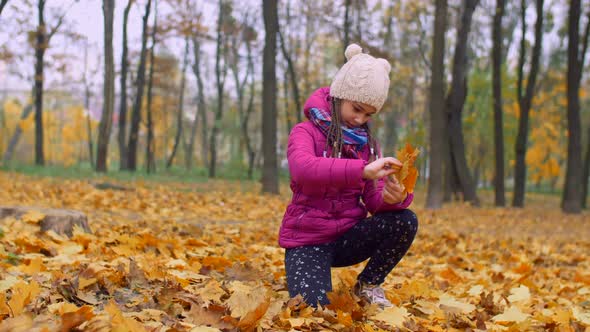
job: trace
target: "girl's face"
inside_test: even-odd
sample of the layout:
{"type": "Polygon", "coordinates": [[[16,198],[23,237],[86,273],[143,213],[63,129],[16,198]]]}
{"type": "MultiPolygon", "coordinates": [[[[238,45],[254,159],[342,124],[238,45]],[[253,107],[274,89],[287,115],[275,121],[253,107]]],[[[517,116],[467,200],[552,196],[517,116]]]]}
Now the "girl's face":
{"type": "Polygon", "coordinates": [[[359,127],[363,125],[370,119],[372,115],[376,113],[376,108],[370,105],[362,103],[345,100],[343,100],[341,104],[341,117],[344,125],[350,128],[354,128],[359,127]]]}

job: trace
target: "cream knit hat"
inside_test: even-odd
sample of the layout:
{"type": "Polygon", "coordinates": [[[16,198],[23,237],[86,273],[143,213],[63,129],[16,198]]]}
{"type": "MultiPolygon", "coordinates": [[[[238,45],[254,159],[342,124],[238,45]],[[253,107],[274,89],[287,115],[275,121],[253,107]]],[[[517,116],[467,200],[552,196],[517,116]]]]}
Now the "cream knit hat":
{"type": "Polygon", "coordinates": [[[380,58],[375,58],[367,54],[362,53],[362,48],[356,44],[351,44],[346,48],[345,53],[347,61],[340,69],[336,75],[330,87],[330,95],[337,98],[364,103],[373,106],[379,112],[383,105],[387,97],[390,83],[389,76],[391,67],[387,60],[380,58]]]}

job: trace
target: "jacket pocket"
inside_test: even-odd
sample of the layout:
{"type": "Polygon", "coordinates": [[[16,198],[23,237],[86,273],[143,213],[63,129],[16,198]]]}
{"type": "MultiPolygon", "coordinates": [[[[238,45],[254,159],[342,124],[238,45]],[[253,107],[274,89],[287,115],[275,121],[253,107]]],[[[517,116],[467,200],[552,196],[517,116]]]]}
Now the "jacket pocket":
{"type": "Polygon", "coordinates": [[[301,221],[307,212],[308,211],[303,211],[295,221],[295,222],[293,225],[293,235],[294,239],[298,235],[302,228],[301,225],[301,221]]]}
{"type": "Polygon", "coordinates": [[[299,231],[301,228],[301,221],[305,215],[306,215],[307,211],[303,211],[297,218],[295,221],[294,225],[294,229],[295,231],[299,231]]]}

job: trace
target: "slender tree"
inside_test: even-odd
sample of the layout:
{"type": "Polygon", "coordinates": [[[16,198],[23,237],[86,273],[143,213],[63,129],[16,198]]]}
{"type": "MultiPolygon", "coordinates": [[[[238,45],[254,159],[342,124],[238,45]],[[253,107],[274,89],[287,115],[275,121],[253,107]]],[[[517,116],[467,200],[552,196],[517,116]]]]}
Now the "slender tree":
{"type": "Polygon", "coordinates": [[[247,37],[246,41],[248,64],[249,70],[251,74],[250,76],[249,91],[250,89],[249,96],[248,105],[242,121],[242,131],[248,156],[248,178],[252,180],[253,176],[254,164],[256,156],[256,150],[254,149],[251,137],[250,138],[251,133],[248,127],[250,117],[254,111],[254,107],[253,103],[255,94],[255,79],[253,74],[254,72],[254,63],[252,53],[252,48],[251,41],[247,37]]]}
{"type": "Polygon", "coordinates": [[[35,128],[35,163],[38,165],[45,165],[44,148],[43,113],[44,72],[45,66],[44,60],[46,51],[52,38],[58,30],[62,24],[65,16],[65,12],[59,17],[54,27],[47,29],[47,24],[45,20],[45,10],[46,0],[38,0],[37,4],[38,24],[35,33],[35,47],[34,88],[35,128]]]}
{"type": "Polygon", "coordinates": [[[467,43],[471,25],[473,13],[478,3],[478,0],[464,0],[460,24],[457,35],[457,40],[453,59],[452,76],[452,81],[449,93],[446,100],[448,121],[448,139],[450,146],[450,162],[449,167],[452,171],[452,176],[457,180],[463,195],[463,199],[477,205],[479,204],[479,200],[476,194],[476,185],[467,164],[462,124],[462,113],[467,93],[467,43]]]}
{"type": "MultiPolygon", "coordinates": [[[[92,129],[91,117],[90,110],[91,86],[91,81],[88,77],[88,40],[86,40],[84,47],[84,65],[82,81],[84,88],[84,108],[86,111],[87,142],[89,159],[92,168],[95,169],[96,165],[94,155],[94,139],[92,129]]],[[[91,71],[94,76],[98,71],[100,66],[98,66],[91,71]]],[[[102,61],[98,61],[99,63],[102,61]]]]}
{"type": "Polygon", "coordinates": [[[142,43],[140,55],[140,59],[137,71],[136,86],[137,91],[135,97],[131,118],[131,124],[128,147],[127,154],[127,169],[135,171],[137,167],[137,149],[140,123],[141,121],[141,110],[143,98],[145,79],[146,56],[147,50],[148,28],[148,21],[150,13],[151,4],[151,0],[148,0],[145,7],[145,13],[143,17],[142,38],[142,43]]]}
{"type": "MultiPolygon", "coordinates": [[[[351,1],[353,0],[345,0],[344,20],[343,21],[343,46],[342,50],[344,51],[350,43],[350,27],[351,23],[350,18],[350,13],[351,1]]],[[[343,62],[345,64],[347,60],[345,56],[344,55],[343,62]]],[[[341,53],[344,54],[344,52],[341,53]]]]}
{"type": "Polygon", "coordinates": [[[496,8],[493,20],[493,44],[492,53],[493,75],[492,79],[493,97],[494,121],[494,134],[495,168],[494,180],[495,196],[495,206],[505,206],[504,163],[504,148],[503,125],[503,112],[502,89],[502,48],[503,44],[502,29],[502,20],[504,15],[505,5],[505,0],[496,0],[496,8]]]}
{"type": "MultiPolygon", "coordinates": [[[[7,148],[4,153],[2,160],[4,164],[8,163],[11,160],[17,145],[23,132],[21,125],[16,125],[13,134],[10,139],[7,148]]],[[[27,118],[34,109],[33,104],[29,103],[24,107],[20,117],[21,122],[22,121],[27,118]]],[[[34,91],[33,94],[34,96],[34,91]]]]}
{"type": "Polygon", "coordinates": [[[204,92],[204,86],[201,71],[201,53],[199,40],[194,34],[191,39],[193,50],[194,62],[191,66],[197,82],[197,107],[191,127],[191,132],[189,138],[189,142],[187,145],[187,153],[186,165],[187,169],[191,169],[193,165],[192,163],[193,157],[196,134],[199,117],[202,130],[201,133],[201,152],[202,160],[204,165],[208,165],[208,140],[206,110],[206,104],[204,92]]]}
{"type": "Polygon", "coordinates": [[[520,52],[518,64],[517,93],[517,98],[520,111],[519,121],[515,149],[515,164],[514,175],[515,179],[513,200],[512,205],[515,207],[523,207],[524,203],[526,176],[526,166],[525,159],[527,147],[528,135],[529,112],[532,104],[539,67],[540,57],[542,46],[543,22],[543,4],[544,0],[536,0],[536,11],[537,15],[535,25],[535,42],[531,56],[531,64],[524,94],[523,93],[523,85],[526,42],[525,38],[526,32],[526,4],[525,0],[521,0],[521,35],[520,52]]]}
{"type": "Polygon", "coordinates": [[[302,110],[301,106],[299,89],[297,82],[298,82],[297,78],[295,65],[292,59],[291,54],[287,48],[286,42],[281,31],[279,26],[277,33],[280,41],[281,52],[284,58],[287,63],[287,66],[293,95],[293,99],[295,103],[298,121],[301,122],[302,118],[301,117],[302,110]]]}
{"type": "Polygon", "coordinates": [[[122,45],[121,65],[120,82],[120,101],[118,123],[118,137],[119,155],[120,169],[122,170],[127,169],[127,133],[127,79],[129,62],[128,57],[128,48],[127,33],[128,19],[131,8],[135,0],[128,0],[127,4],[124,10],[123,20],[122,45]]]}
{"type": "Polygon", "coordinates": [[[209,173],[209,177],[214,178],[216,175],[217,149],[217,138],[220,128],[223,113],[224,99],[223,95],[227,69],[227,62],[222,60],[226,52],[224,33],[223,30],[226,12],[229,16],[230,7],[221,0],[219,0],[219,10],[217,26],[217,32],[216,55],[215,68],[217,91],[217,108],[209,142],[210,146],[209,173]]]}
{"type": "Polygon", "coordinates": [[[155,156],[155,145],[153,123],[152,101],[153,99],[153,79],[155,64],[155,46],[157,42],[156,38],[157,26],[157,17],[158,1],[154,0],[154,24],[152,28],[151,35],[152,44],[151,45],[149,55],[150,56],[149,63],[150,63],[148,75],[147,98],[146,112],[147,118],[147,133],[146,156],[146,168],[148,173],[152,173],[156,171],[155,156]]]}
{"type": "Polygon", "coordinates": [[[263,110],[262,114],[263,154],[264,161],[263,165],[262,184],[262,191],[266,193],[279,194],[277,154],[277,139],[276,135],[277,129],[276,94],[277,88],[275,67],[276,61],[276,44],[278,25],[277,0],[262,0],[262,6],[265,29],[265,43],[263,55],[263,110]]]}
{"type": "Polygon", "coordinates": [[[168,159],[166,166],[169,169],[173,163],[183,132],[184,105],[184,95],[186,80],[186,73],[188,65],[188,60],[190,41],[189,37],[185,35],[185,48],[184,52],[182,70],[179,97],[177,117],[177,130],[173,147],[172,151],[168,159]]]}
{"type": "Polygon", "coordinates": [[[442,206],[443,198],[443,154],[445,142],[445,130],[446,122],[444,104],[444,68],[445,40],[447,9],[447,0],[436,0],[435,5],[436,6],[435,13],[432,60],[432,76],[430,86],[429,102],[430,122],[430,157],[428,183],[427,200],[426,207],[430,209],[437,209],[442,206]]]}
{"type": "Polygon", "coordinates": [[[587,198],[588,200],[588,192],[589,192],[588,188],[590,184],[590,126],[587,131],[587,136],[586,151],[585,155],[583,168],[582,185],[582,204],[583,208],[588,208],[587,198]]]}
{"type": "MultiPolygon", "coordinates": [[[[587,131],[587,136],[586,151],[584,161],[582,179],[582,192],[581,196],[583,208],[587,208],[588,190],[590,179],[590,125],[587,131]]],[[[584,31],[583,40],[582,54],[584,57],[587,51],[590,37],[590,10],[588,10],[587,15],[586,26],[584,31]]],[[[580,66],[583,67],[583,61],[580,66]]]]}
{"type": "Polygon", "coordinates": [[[579,27],[581,7],[581,0],[570,0],[568,24],[568,53],[567,86],[567,111],[568,137],[567,160],[566,175],[561,207],[564,212],[571,213],[580,213],[582,208],[584,197],[582,197],[582,183],[588,181],[588,179],[583,179],[582,160],[581,131],[579,92],[587,44],[587,32],[583,37],[583,46],[581,51],[579,45],[579,27]]]}
{"type": "Polygon", "coordinates": [[[115,0],[103,0],[104,34],[105,69],[104,76],[103,99],[104,105],[99,128],[97,147],[97,151],[96,172],[107,172],[107,167],[108,147],[112,124],[112,118],[114,107],[114,65],[113,42],[113,25],[115,0]]]}
{"type": "Polygon", "coordinates": [[[253,107],[252,108],[253,91],[250,89],[250,98],[247,100],[248,104],[244,106],[246,95],[246,88],[249,81],[252,82],[252,77],[254,74],[254,67],[252,55],[251,43],[256,40],[257,34],[251,24],[247,13],[243,20],[241,29],[239,34],[232,35],[231,56],[230,66],[234,79],[234,85],[236,90],[238,114],[239,115],[241,136],[241,148],[245,148],[248,159],[248,177],[251,178],[252,174],[253,160],[255,154],[253,150],[248,125],[250,117],[253,107]],[[241,45],[238,41],[238,38],[244,42],[247,52],[247,61],[245,74],[240,79],[239,60],[240,56],[239,49],[241,45]]]}

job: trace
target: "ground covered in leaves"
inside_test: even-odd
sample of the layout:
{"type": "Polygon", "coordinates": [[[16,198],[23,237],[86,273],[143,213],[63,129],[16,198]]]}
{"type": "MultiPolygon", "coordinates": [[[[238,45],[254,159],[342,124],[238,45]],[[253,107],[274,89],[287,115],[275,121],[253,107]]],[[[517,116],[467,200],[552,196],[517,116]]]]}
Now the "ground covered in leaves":
{"type": "Polygon", "coordinates": [[[10,217],[0,220],[0,331],[283,331],[388,331],[392,330],[415,331],[472,330],[509,331],[533,330],[590,331],[590,215],[568,216],[558,211],[558,197],[539,196],[529,199],[527,209],[474,208],[457,203],[435,212],[422,209],[423,200],[418,189],[414,207],[420,219],[419,233],[409,253],[388,278],[383,288],[395,307],[384,311],[360,305],[349,290],[362,266],[334,270],[335,291],[330,295],[333,305],[314,311],[296,299],[290,300],[286,291],[282,250],[277,245],[277,232],[284,209],[290,197],[286,187],[281,197],[261,196],[256,185],[219,181],[202,184],[118,182],[132,191],[97,189],[91,181],[39,178],[0,172],[0,203],[7,205],[77,209],[88,215],[92,235],[75,228],[72,238],[52,232],[41,233],[38,223],[43,216],[33,211],[19,218],[10,217]]]}

